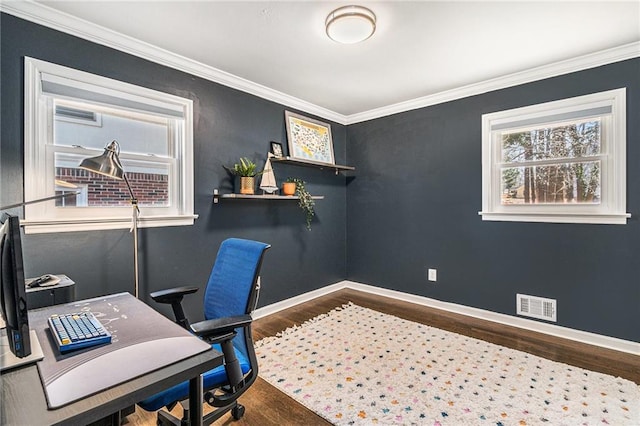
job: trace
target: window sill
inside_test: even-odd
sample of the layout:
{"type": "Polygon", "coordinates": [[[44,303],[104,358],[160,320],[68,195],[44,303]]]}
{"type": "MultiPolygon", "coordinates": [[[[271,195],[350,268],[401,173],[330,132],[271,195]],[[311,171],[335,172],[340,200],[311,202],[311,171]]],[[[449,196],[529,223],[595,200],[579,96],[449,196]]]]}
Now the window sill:
{"type": "MultiPolygon", "coordinates": [[[[24,226],[26,234],[48,233],[103,230],[120,229],[127,229],[131,228],[132,222],[132,218],[93,218],[81,220],[21,220],[21,225],[24,226]]],[[[192,225],[198,217],[197,213],[193,215],[167,216],[141,217],[138,220],[138,227],[143,228],[192,225]]]]}
{"type": "Polygon", "coordinates": [[[540,214],[530,213],[518,213],[510,212],[506,213],[502,212],[483,212],[481,211],[477,213],[482,216],[482,221],[506,221],[529,222],[562,223],[608,224],[627,224],[627,219],[631,217],[631,213],[613,214],[582,214],[544,213],[540,214]]]}

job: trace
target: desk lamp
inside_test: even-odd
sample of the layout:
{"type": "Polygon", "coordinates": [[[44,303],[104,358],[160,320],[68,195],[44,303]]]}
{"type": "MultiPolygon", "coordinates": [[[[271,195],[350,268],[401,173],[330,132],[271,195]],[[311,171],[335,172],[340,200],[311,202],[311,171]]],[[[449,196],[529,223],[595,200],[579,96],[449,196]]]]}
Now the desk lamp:
{"type": "Polygon", "coordinates": [[[81,163],[79,167],[83,169],[119,180],[124,180],[127,186],[130,196],[130,202],[132,206],[132,225],[131,232],[133,232],[134,242],[134,263],[135,297],[138,298],[139,286],[138,251],[138,220],[139,214],[138,201],[134,194],[128,179],[119,159],[120,149],[119,143],[114,139],[105,149],[102,155],[85,159],[81,163]]]}

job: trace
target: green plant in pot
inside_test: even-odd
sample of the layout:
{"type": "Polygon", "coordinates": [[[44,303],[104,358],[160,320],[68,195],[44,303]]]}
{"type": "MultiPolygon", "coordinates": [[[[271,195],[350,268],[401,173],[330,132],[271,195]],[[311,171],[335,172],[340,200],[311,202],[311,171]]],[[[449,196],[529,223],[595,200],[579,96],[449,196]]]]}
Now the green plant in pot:
{"type": "Polygon", "coordinates": [[[235,163],[233,167],[231,168],[224,166],[227,171],[240,179],[240,194],[254,194],[255,182],[255,177],[261,173],[257,171],[257,165],[247,157],[241,157],[238,163],[235,163]]]}
{"type": "Polygon", "coordinates": [[[298,204],[301,209],[305,212],[306,218],[306,226],[308,230],[311,230],[311,222],[315,214],[314,207],[315,203],[313,200],[311,194],[307,190],[305,186],[305,182],[301,179],[289,177],[284,183],[295,183],[295,194],[298,198],[298,204]]]}

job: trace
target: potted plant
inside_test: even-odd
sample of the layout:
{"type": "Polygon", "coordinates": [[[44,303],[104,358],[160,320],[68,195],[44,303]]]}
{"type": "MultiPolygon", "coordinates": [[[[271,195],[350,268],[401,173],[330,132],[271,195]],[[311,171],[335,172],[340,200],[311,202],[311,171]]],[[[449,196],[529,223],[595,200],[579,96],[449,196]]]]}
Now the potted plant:
{"type": "Polygon", "coordinates": [[[296,189],[296,183],[292,181],[292,178],[288,178],[284,183],[283,181],[282,189],[282,193],[287,196],[291,196],[295,195],[296,189]]]}
{"type": "Polygon", "coordinates": [[[247,157],[241,157],[238,163],[234,164],[232,168],[225,167],[225,169],[235,176],[239,178],[240,182],[240,194],[247,194],[251,195],[254,194],[255,182],[255,177],[261,173],[257,171],[257,165],[247,157]]]}
{"type": "Polygon", "coordinates": [[[283,185],[283,193],[285,193],[284,185],[289,184],[295,184],[295,195],[299,197],[298,204],[301,209],[305,212],[306,218],[306,226],[308,230],[311,230],[311,222],[315,214],[314,209],[315,204],[310,193],[306,190],[305,183],[303,180],[296,178],[289,177],[283,185]]]}

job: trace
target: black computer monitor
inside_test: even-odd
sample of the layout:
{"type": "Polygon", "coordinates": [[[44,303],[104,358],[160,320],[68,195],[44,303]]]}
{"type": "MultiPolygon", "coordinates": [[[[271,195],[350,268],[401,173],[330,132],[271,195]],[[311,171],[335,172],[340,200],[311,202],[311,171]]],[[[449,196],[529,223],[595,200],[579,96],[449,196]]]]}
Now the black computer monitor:
{"type": "Polygon", "coordinates": [[[18,217],[4,213],[0,219],[1,224],[0,231],[0,307],[6,326],[6,332],[11,352],[18,358],[23,358],[31,355],[31,344],[29,330],[27,305],[25,284],[20,227],[18,217]]]}

